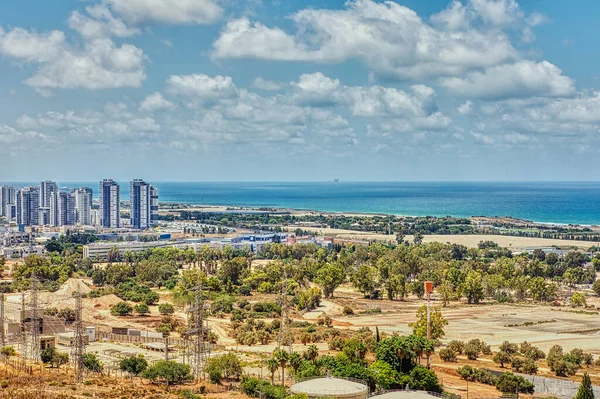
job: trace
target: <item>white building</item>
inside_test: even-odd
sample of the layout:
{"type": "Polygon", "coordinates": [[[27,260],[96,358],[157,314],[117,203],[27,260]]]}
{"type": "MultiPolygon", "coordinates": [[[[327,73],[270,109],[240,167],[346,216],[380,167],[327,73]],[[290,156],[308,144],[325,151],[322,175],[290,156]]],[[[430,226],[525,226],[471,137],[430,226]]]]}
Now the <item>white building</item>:
{"type": "Polygon", "coordinates": [[[85,225],[92,225],[92,214],[91,210],[93,193],[92,189],[88,187],[80,187],[72,191],[75,203],[75,219],[78,224],[85,225]]]}
{"type": "Polygon", "coordinates": [[[27,226],[39,224],[39,204],[40,196],[39,187],[33,186],[28,187],[24,187],[17,192],[16,205],[16,215],[17,223],[27,226]]]}
{"type": "Polygon", "coordinates": [[[40,207],[50,207],[50,202],[51,194],[59,191],[57,183],[53,181],[44,181],[40,183],[40,207]]]}
{"type": "Polygon", "coordinates": [[[8,247],[0,248],[0,256],[4,256],[7,260],[8,259],[24,258],[32,254],[43,255],[45,251],[45,247],[42,245],[29,245],[27,246],[20,246],[8,247]]]}
{"type": "Polygon", "coordinates": [[[100,226],[108,228],[120,228],[120,186],[115,181],[108,179],[104,179],[100,184],[100,226]]]}
{"type": "Polygon", "coordinates": [[[50,216],[49,224],[53,226],[66,226],[75,224],[75,199],[71,194],[64,192],[52,192],[50,196],[50,216]]]}
{"type": "Polygon", "coordinates": [[[130,182],[130,227],[137,229],[146,229],[158,224],[158,191],[156,188],[140,179],[136,179],[130,182]]]}
{"type": "Polygon", "coordinates": [[[14,187],[4,185],[0,187],[0,216],[6,216],[8,220],[12,219],[7,216],[10,211],[8,208],[9,204],[14,204],[16,199],[15,196],[15,191],[14,187]]]}

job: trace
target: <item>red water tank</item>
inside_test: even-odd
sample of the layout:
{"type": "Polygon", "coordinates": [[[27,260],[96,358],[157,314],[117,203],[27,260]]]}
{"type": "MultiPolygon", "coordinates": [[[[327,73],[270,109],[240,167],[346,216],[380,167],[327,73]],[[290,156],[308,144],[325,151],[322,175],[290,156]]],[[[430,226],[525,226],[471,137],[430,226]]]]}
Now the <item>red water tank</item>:
{"type": "Polygon", "coordinates": [[[424,287],[425,293],[427,293],[429,294],[433,292],[433,282],[431,281],[425,281],[424,283],[424,287]]]}

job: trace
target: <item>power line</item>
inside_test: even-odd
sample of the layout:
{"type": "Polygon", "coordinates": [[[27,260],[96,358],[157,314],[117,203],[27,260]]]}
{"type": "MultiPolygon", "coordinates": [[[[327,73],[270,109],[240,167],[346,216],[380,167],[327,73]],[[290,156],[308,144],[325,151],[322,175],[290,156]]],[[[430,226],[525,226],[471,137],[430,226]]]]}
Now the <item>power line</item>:
{"type": "Polygon", "coordinates": [[[38,361],[40,354],[40,320],[43,324],[43,319],[39,317],[38,300],[38,279],[33,275],[30,280],[31,287],[30,302],[30,343],[29,358],[34,361],[38,361]]]}
{"type": "Polygon", "coordinates": [[[6,340],[4,324],[5,320],[4,319],[4,312],[5,298],[4,293],[1,293],[0,296],[0,344],[3,349],[6,345],[6,340]]]}
{"type": "Polygon", "coordinates": [[[76,302],[76,318],[75,323],[74,343],[72,349],[72,355],[74,362],[76,370],[77,382],[79,383],[83,382],[83,358],[85,343],[83,337],[82,307],[82,295],[79,291],[74,295],[76,302]]]}

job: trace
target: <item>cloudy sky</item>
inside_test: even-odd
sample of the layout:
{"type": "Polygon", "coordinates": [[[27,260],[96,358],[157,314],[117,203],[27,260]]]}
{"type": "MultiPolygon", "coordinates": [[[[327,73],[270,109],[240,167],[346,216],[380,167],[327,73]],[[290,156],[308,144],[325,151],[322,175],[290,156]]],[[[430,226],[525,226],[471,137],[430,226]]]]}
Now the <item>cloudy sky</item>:
{"type": "Polygon", "coordinates": [[[425,180],[598,180],[600,124],[599,1],[568,1],[502,0],[406,0],[390,1],[354,0],[24,0],[0,2],[0,181],[54,180],[96,180],[101,178],[194,181],[239,180],[425,180]]]}

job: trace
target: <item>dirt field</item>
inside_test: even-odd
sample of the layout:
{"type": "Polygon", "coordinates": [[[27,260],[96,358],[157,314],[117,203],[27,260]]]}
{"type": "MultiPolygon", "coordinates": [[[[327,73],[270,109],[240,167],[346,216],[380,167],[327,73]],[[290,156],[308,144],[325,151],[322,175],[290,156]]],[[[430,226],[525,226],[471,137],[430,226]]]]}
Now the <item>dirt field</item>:
{"type": "MultiPolygon", "coordinates": [[[[501,246],[515,249],[519,249],[533,247],[548,247],[552,246],[567,247],[574,247],[586,249],[596,244],[592,242],[569,240],[517,237],[498,235],[424,235],[424,242],[433,242],[452,243],[464,245],[468,247],[477,247],[478,242],[489,240],[496,242],[501,246]]],[[[395,242],[395,236],[389,235],[340,229],[309,227],[302,227],[303,230],[315,232],[320,235],[350,240],[369,241],[375,240],[389,242],[395,242]]],[[[406,235],[405,240],[412,241],[413,235],[406,235]]]]}

